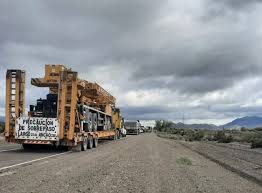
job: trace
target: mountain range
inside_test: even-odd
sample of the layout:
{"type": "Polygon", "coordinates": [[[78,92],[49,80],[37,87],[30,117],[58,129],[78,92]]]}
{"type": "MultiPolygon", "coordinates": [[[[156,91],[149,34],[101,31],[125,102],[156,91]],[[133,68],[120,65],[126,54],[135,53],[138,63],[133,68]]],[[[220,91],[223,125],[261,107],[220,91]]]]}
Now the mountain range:
{"type": "Polygon", "coordinates": [[[185,128],[196,129],[203,129],[212,130],[216,130],[220,129],[219,126],[217,126],[213,124],[184,124],[180,122],[178,123],[173,123],[171,127],[172,128],[187,129],[185,128]]]}
{"type": "MultiPolygon", "coordinates": [[[[262,127],[262,117],[256,116],[245,116],[247,117],[238,118],[226,124],[218,126],[213,124],[184,124],[180,122],[178,123],[173,123],[171,127],[174,128],[179,128],[183,129],[187,128],[196,129],[205,129],[212,130],[227,129],[240,129],[241,127],[250,128],[262,127]]],[[[0,116],[0,122],[4,122],[5,121],[5,117],[4,116],[0,116]]]]}
{"type": "Polygon", "coordinates": [[[235,128],[242,128],[240,127],[251,128],[262,127],[262,117],[254,116],[249,116],[245,117],[236,119],[231,122],[221,126],[221,127],[226,129],[235,128]]]}
{"type": "Polygon", "coordinates": [[[179,128],[183,129],[187,128],[196,129],[206,129],[210,130],[229,129],[240,129],[241,127],[250,128],[250,129],[258,127],[262,127],[262,117],[256,116],[248,116],[240,118],[233,120],[233,121],[223,125],[218,126],[213,124],[189,124],[177,123],[173,123],[172,128],[179,128]]]}

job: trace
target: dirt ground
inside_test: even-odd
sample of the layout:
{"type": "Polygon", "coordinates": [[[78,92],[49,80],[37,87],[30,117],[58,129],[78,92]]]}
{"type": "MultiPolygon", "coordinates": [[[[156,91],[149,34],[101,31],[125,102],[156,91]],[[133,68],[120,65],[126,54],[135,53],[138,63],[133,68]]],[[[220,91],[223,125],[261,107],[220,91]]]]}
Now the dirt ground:
{"type": "Polygon", "coordinates": [[[256,181],[262,185],[262,154],[261,149],[250,149],[243,145],[237,144],[231,143],[233,144],[225,144],[210,142],[180,142],[187,147],[216,162],[219,163],[230,170],[237,172],[248,179],[252,179],[256,181]]]}
{"type": "MultiPolygon", "coordinates": [[[[41,161],[32,163],[31,165],[23,166],[0,172],[0,192],[6,193],[21,192],[27,193],[51,192],[85,192],[100,193],[117,192],[121,193],[130,192],[165,193],[163,192],[178,193],[204,192],[217,193],[248,193],[255,193],[262,192],[262,187],[253,182],[241,177],[237,174],[225,169],[219,165],[194,152],[173,140],[160,138],[152,133],[135,136],[129,136],[125,139],[103,143],[97,148],[85,152],[71,153],[41,161]]],[[[0,152],[0,162],[2,160],[0,152]]],[[[16,157],[19,161],[19,155],[16,157]]],[[[16,152],[9,153],[15,154],[16,152]]]]}
{"type": "Polygon", "coordinates": [[[3,133],[0,133],[0,146],[2,144],[6,144],[3,133]]]}

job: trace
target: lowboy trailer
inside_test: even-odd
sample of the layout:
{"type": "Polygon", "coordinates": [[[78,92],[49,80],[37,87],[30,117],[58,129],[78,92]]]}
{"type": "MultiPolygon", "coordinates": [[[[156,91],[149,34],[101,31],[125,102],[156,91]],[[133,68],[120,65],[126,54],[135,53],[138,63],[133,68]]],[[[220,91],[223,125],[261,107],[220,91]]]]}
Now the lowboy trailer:
{"type": "Polygon", "coordinates": [[[45,99],[39,98],[35,105],[31,105],[28,114],[25,114],[25,71],[19,70],[7,70],[6,79],[6,111],[5,134],[5,138],[7,142],[17,143],[22,144],[24,148],[28,148],[38,144],[47,144],[57,146],[64,146],[77,151],[84,151],[89,148],[97,147],[99,139],[116,139],[121,137],[121,130],[123,127],[123,119],[120,113],[120,109],[115,107],[115,103],[116,99],[99,85],[88,81],[79,79],[76,72],[71,70],[62,65],[45,65],[45,74],[44,78],[31,78],[31,84],[38,87],[46,87],[50,89],[45,99]]]}

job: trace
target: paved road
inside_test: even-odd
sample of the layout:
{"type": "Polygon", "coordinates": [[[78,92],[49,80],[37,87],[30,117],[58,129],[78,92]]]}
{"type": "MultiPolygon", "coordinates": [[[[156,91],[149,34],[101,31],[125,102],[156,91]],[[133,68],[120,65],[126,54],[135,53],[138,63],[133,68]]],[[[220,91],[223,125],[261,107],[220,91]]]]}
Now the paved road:
{"type": "Polygon", "coordinates": [[[16,149],[15,150],[21,149],[21,145],[15,144],[0,144],[0,152],[12,150],[16,149]]]}
{"type": "MultiPolygon", "coordinates": [[[[235,174],[208,160],[196,153],[184,147],[172,140],[159,138],[153,134],[145,134],[137,136],[130,136],[126,139],[102,144],[97,148],[86,152],[72,153],[68,153],[31,163],[30,165],[20,166],[0,172],[0,192],[6,193],[10,192],[22,192],[26,193],[31,192],[91,192],[103,193],[114,192],[146,192],[150,193],[167,192],[177,193],[204,192],[216,193],[233,192],[240,193],[255,192],[253,193],[262,192],[262,187],[235,174]],[[188,165],[180,159],[189,160],[193,163],[188,165]]],[[[21,156],[21,152],[12,152],[18,160],[21,156]]],[[[4,154],[0,153],[0,162],[3,158],[4,154]]]]}

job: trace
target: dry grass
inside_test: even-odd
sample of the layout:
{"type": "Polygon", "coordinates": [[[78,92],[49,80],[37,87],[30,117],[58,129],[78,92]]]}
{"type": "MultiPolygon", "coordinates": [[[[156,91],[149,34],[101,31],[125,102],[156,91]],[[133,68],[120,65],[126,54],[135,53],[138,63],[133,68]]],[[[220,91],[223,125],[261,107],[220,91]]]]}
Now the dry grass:
{"type": "Polygon", "coordinates": [[[176,162],[181,165],[192,165],[192,161],[187,157],[180,157],[178,158],[177,158],[176,162]]]}

